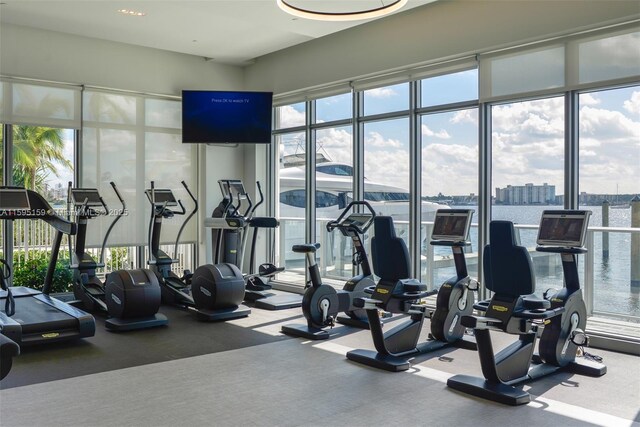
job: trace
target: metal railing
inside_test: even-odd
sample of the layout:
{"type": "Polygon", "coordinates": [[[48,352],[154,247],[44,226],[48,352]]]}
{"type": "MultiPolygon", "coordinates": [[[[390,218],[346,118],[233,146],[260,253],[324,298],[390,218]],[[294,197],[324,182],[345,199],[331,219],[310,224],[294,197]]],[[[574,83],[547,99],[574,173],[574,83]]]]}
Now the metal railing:
{"type": "MultiPolygon", "coordinates": [[[[633,263],[640,263],[640,259],[631,259],[631,236],[640,236],[640,228],[602,227],[589,227],[586,244],[587,254],[578,257],[581,283],[589,316],[598,316],[640,324],[640,289],[631,286],[631,267],[633,263]],[[603,238],[607,234],[610,240],[608,257],[603,249],[603,238]]],[[[351,242],[336,232],[327,234],[325,227],[327,220],[317,220],[317,234],[321,247],[316,257],[323,278],[327,278],[329,283],[340,284],[355,274],[351,264],[351,242]]],[[[536,252],[535,243],[539,226],[516,224],[521,243],[528,248],[531,255],[537,282],[537,293],[541,295],[547,288],[559,288],[563,286],[563,274],[560,256],[556,254],[536,252]]],[[[305,266],[303,257],[290,251],[293,244],[304,243],[304,218],[282,218],[278,237],[279,241],[278,262],[286,268],[286,273],[278,279],[302,285],[305,279],[305,266]]],[[[431,286],[436,285],[455,273],[452,259],[446,248],[434,247],[427,243],[434,222],[422,222],[421,280],[431,286]]],[[[470,275],[477,276],[478,249],[477,244],[477,225],[473,224],[471,231],[472,246],[467,251],[467,263],[470,275]]],[[[396,231],[399,236],[408,235],[408,221],[395,221],[396,231]]],[[[365,237],[365,245],[368,251],[373,232],[369,232],[365,237]]]]}

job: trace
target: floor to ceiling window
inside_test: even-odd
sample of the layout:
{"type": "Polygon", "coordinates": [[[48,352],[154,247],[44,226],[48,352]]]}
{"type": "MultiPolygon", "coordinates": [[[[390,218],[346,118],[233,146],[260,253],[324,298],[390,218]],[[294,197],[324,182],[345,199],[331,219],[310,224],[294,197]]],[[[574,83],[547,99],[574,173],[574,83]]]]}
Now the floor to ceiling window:
{"type": "Polygon", "coordinates": [[[633,222],[632,201],[640,192],[640,105],[640,85],[613,89],[586,92],[579,95],[579,174],[580,208],[592,210],[593,214],[590,223],[593,229],[592,246],[594,262],[592,279],[593,283],[592,310],[600,316],[634,318],[640,322],[640,234],[623,231],[633,227],[640,228],[640,217],[633,222]]]}
{"type": "Polygon", "coordinates": [[[478,204],[478,168],[479,162],[478,139],[478,118],[477,107],[452,109],[451,104],[457,105],[467,102],[476,103],[478,96],[478,74],[477,69],[463,71],[426,78],[421,81],[421,97],[420,108],[429,108],[428,113],[420,115],[421,163],[421,201],[420,253],[422,279],[437,287],[445,280],[455,275],[455,268],[451,262],[451,248],[429,245],[435,210],[448,208],[471,209],[475,211],[470,232],[471,245],[465,249],[469,274],[476,278],[478,274],[478,234],[477,230],[478,204]]]}
{"type": "Polygon", "coordinates": [[[278,177],[275,194],[279,197],[276,213],[280,220],[279,234],[277,241],[279,249],[276,258],[276,264],[285,268],[285,273],[280,275],[277,279],[291,283],[296,283],[302,278],[304,284],[305,264],[303,254],[294,253],[291,249],[293,245],[305,243],[306,211],[306,174],[305,170],[306,152],[306,139],[304,130],[296,130],[305,125],[305,103],[299,103],[275,108],[275,130],[294,129],[287,133],[276,134],[274,146],[277,152],[278,170],[278,177]]]}

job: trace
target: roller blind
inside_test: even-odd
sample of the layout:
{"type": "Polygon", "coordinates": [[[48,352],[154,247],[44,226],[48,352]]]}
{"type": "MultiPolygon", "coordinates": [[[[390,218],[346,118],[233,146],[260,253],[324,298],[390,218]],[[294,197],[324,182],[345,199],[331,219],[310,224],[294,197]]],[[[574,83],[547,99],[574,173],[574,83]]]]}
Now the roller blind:
{"type": "MultiPolygon", "coordinates": [[[[177,198],[182,200],[187,210],[193,209],[193,203],[180,183],[184,180],[193,192],[197,195],[197,145],[181,143],[181,102],[174,99],[165,99],[134,94],[91,90],[85,90],[83,97],[82,168],[82,187],[97,187],[110,208],[119,209],[120,205],[110,185],[111,180],[116,183],[126,203],[128,212],[120,221],[110,236],[109,245],[146,245],[148,238],[147,234],[150,211],[150,204],[144,192],[154,180],[156,188],[170,188],[177,198]]],[[[161,240],[163,244],[173,244],[184,216],[176,216],[163,221],[161,240]]],[[[94,221],[89,231],[88,244],[99,245],[112,218],[104,218],[94,221]]],[[[196,238],[196,223],[192,220],[181,235],[181,243],[194,242],[196,238]]]]}
{"type": "Polygon", "coordinates": [[[81,86],[46,84],[40,84],[8,79],[3,79],[1,83],[0,96],[0,122],[7,124],[20,125],[31,125],[75,129],[79,129],[81,124],[80,114],[81,86]]]}

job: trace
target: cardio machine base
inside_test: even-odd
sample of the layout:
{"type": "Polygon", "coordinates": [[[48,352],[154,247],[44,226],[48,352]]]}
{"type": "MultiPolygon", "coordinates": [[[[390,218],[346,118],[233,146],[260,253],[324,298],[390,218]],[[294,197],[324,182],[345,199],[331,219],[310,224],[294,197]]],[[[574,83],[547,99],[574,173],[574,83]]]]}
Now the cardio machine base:
{"type": "Polygon", "coordinates": [[[191,307],[189,308],[195,312],[198,320],[203,321],[211,321],[230,320],[239,318],[246,317],[251,313],[251,309],[243,305],[238,305],[240,306],[221,309],[209,310],[211,309],[198,309],[191,307]]]}
{"type": "Polygon", "coordinates": [[[287,335],[298,337],[306,338],[312,340],[327,340],[330,336],[329,332],[323,329],[307,326],[309,325],[297,324],[293,324],[291,325],[285,325],[281,327],[281,332],[287,335]]]}
{"type": "Polygon", "coordinates": [[[384,355],[372,350],[357,349],[347,352],[346,356],[349,360],[372,367],[392,372],[399,372],[408,370],[410,367],[410,363],[408,359],[391,355],[384,355]]]}
{"type": "Polygon", "coordinates": [[[416,356],[429,353],[447,347],[454,347],[472,350],[477,350],[477,345],[474,338],[470,336],[465,335],[460,339],[449,343],[433,339],[430,339],[417,345],[415,350],[402,356],[397,356],[390,354],[384,355],[372,350],[357,349],[347,353],[347,358],[352,361],[376,368],[392,372],[399,372],[408,370],[411,365],[411,360],[416,356]]]}
{"type": "Polygon", "coordinates": [[[164,326],[168,324],[168,320],[166,316],[162,314],[154,314],[156,315],[140,318],[125,319],[117,318],[112,318],[105,320],[105,326],[107,330],[115,332],[121,332],[164,326]]]}
{"type": "MultiPolygon", "coordinates": [[[[283,294],[281,295],[271,294],[271,296],[266,296],[266,297],[254,300],[254,305],[256,308],[274,311],[275,310],[282,310],[292,308],[296,308],[301,307],[302,303],[302,296],[295,294],[283,294]]],[[[245,295],[245,301],[246,299],[246,293],[245,295]]]]}
{"type": "Polygon", "coordinates": [[[357,319],[347,316],[340,315],[336,317],[336,321],[341,324],[348,326],[355,327],[362,329],[370,329],[369,323],[367,320],[357,319]]]}
{"type": "Polygon", "coordinates": [[[456,375],[448,379],[447,386],[455,390],[478,397],[504,404],[514,406],[526,404],[531,401],[531,397],[529,393],[513,386],[501,383],[493,383],[483,378],[475,377],[467,375],[456,375]]]}
{"type": "MultiPolygon", "coordinates": [[[[607,366],[602,363],[582,357],[577,357],[575,359],[562,368],[557,368],[557,370],[561,370],[580,375],[595,377],[599,377],[605,375],[607,371],[607,366]]],[[[538,366],[543,363],[538,353],[535,353],[532,358],[532,362],[538,366]]]]}

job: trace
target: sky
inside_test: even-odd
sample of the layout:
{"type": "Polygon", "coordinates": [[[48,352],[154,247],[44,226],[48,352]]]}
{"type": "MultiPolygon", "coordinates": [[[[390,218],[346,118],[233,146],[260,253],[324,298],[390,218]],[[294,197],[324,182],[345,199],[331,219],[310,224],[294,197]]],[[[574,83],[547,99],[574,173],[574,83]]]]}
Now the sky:
{"type": "MultiPolygon", "coordinates": [[[[640,193],[640,86],[580,94],[579,98],[580,178],[580,191],[589,193],[622,194],[640,193]]],[[[563,194],[564,140],[564,100],[562,96],[492,106],[492,188],[531,183],[538,185],[546,183],[556,186],[556,194],[563,194]]],[[[478,192],[478,124],[477,109],[472,109],[424,115],[420,123],[422,138],[422,195],[466,195],[478,192]]],[[[368,180],[407,189],[409,185],[409,124],[407,118],[365,123],[365,175],[368,180]]],[[[471,99],[478,96],[471,82],[477,75],[467,72],[457,77],[429,79],[423,86],[422,103],[427,105],[471,99]]],[[[408,109],[408,83],[365,91],[364,113],[373,114],[408,109]]],[[[350,126],[319,131],[316,137],[318,149],[335,161],[351,164],[352,136],[350,126]]],[[[351,97],[347,94],[317,101],[318,121],[327,121],[349,117],[351,113],[351,97]]],[[[304,125],[304,104],[280,107],[280,128],[304,125]]],[[[289,154],[297,148],[290,138],[284,138],[283,154],[289,154]]],[[[297,151],[304,152],[304,134],[299,134],[297,151]]]]}

